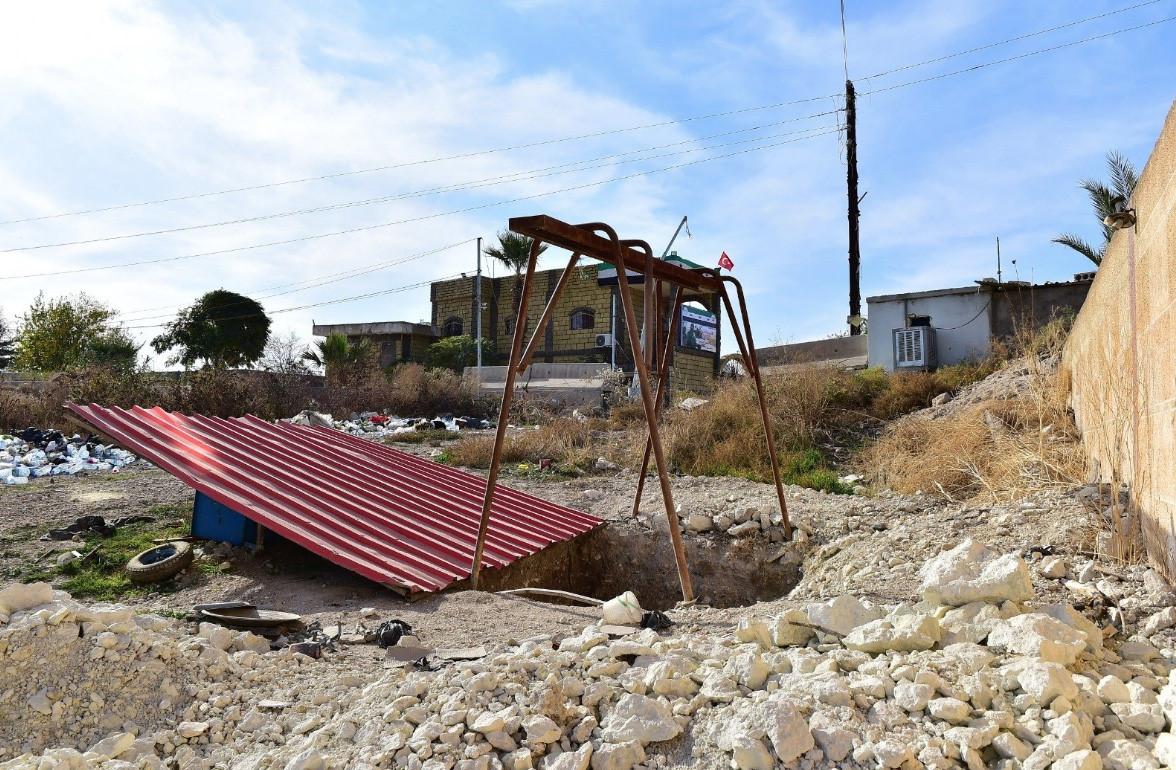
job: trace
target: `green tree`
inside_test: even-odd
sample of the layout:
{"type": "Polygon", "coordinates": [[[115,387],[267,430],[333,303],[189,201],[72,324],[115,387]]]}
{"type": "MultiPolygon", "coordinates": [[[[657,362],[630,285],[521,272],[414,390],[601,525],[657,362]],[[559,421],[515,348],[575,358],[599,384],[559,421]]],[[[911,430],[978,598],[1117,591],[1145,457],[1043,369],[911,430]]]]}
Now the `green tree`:
{"type": "MultiPolygon", "coordinates": [[[[515,278],[512,291],[513,299],[513,312],[512,319],[518,319],[522,292],[522,272],[528,265],[530,252],[533,242],[533,238],[523,235],[508,231],[497,233],[498,245],[484,247],[483,251],[486,256],[496,259],[515,271],[515,278]]],[[[539,250],[540,255],[546,250],[547,245],[542,245],[539,250]]]]}
{"type": "Polygon", "coordinates": [[[205,367],[217,368],[249,366],[262,357],[269,336],[270,320],[260,303],[243,295],[222,289],[205,293],[191,306],[181,311],[173,321],[164,327],[164,333],[154,338],[150,344],[159,354],[174,348],[179,351],[168,360],[168,364],[181,363],[187,368],[202,360],[205,367]]]}
{"type": "Polygon", "coordinates": [[[315,342],[313,347],[302,355],[302,359],[317,367],[324,369],[328,383],[334,386],[352,384],[371,376],[376,370],[377,357],[375,349],[368,338],[359,338],[354,342],[350,342],[344,334],[331,334],[321,341],[315,342]]]}
{"type": "Polygon", "coordinates": [[[125,329],[113,322],[117,312],[84,293],[46,301],[42,292],[21,318],[16,353],[12,361],[13,368],[28,371],[62,371],[88,365],[105,365],[126,369],[134,366],[140,346],[135,343],[125,329]]]}
{"type": "MultiPolygon", "coordinates": [[[[425,365],[429,368],[445,368],[460,372],[467,367],[477,365],[477,342],[471,335],[455,335],[441,340],[429,346],[425,358],[425,365]]],[[[493,349],[488,340],[482,339],[483,361],[488,360],[493,354],[493,349]]]]}
{"type": "Polygon", "coordinates": [[[1052,242],[1068,246],[1092,261],[1096,265],[1100,265],[1106,253],[1107,247],[1115,230],[1103,222],[1106,218],[1117,211],[1131,199],[1138,179],[1135,169],[1129,161],[1116,151],[1110,151],[1107,156],[1107,164],[1110,177],[1110,186],[1096,179],[1084,179],[1078,185],[1088,193],[1096,217],[1102,228],[1103,242],[1096,248],[1075,234],[1066,233],[1054,238],[1052,242]]]}
{"type": "Polygon", "coordinates": [[[0,307],[0,370],[7,369],[15,354],[15,339],[12,335],[11,329],[0,307]]]}

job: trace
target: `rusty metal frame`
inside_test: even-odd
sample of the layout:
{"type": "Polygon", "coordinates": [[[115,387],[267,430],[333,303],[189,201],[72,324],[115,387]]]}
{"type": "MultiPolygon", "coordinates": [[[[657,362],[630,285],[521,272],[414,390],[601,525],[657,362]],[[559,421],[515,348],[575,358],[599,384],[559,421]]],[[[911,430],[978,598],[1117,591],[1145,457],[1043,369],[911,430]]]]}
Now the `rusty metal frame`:
{"type": "Polygon", "coordinates": [[[634,509],[638,507],[651,452],[655,461],[683,597],[688,603],[694,599],[681,530],[673,499],[658,420],[680,308],[684,301],[696,299],[709,306],[716,295],[726,308],[745,366],[755,383],[786,538],[791,539],[791,527],[781,482],[769,412],[765,398],[742,287],[737,280],[709,268],[689,269],[655,258],[649,245],[641,240],[620,240],[613,228],[603,222],[572,225],[545,215],[510,219],[509,230],[533,239],[514,328],[511,351],[471,573],[471,587],[477,590],[487,528],[499,472],[516,375],[526,368],[580,257],[585,256],[615,264],[625,323],[648,426],[648,438],[634,509]],[[529,344],[524,346],[526,320],[535,279],[535,266],[539,250],[545,242],[573,253],[539,320],[529,344]],[[647,343],[644,350],[628,279],[629,270],[644,276],[644,314],[647,343]],[[665,351],[657,350],[661,335],[661,288],[664,283],[675,288],[672,303],[674,315],[665,338],[665,351]],[[726,288],[730,283],[738,296],[741,314],[736,317],[726,288]],[[658,372],[655,395],[652,370],[658,372]]]}

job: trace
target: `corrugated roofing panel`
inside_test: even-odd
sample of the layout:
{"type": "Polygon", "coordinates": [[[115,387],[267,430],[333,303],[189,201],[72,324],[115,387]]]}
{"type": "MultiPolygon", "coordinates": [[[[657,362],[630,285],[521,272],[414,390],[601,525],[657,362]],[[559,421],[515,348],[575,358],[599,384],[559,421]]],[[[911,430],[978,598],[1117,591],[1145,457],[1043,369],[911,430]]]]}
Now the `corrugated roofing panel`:
{"type": "MultiPolygon", "coordinates": [[[[189,416],[154,408],[108,408],[68,404],[69,408],[98,429],[208,496],[311,551],[372,580],[409,591],[436,591],[470,574],[486,483],[485,479],[333,429],[267,422],[251,416],[229,419],[189,416]]],[[[598,527],[603,520],[500,485],[495,494],[484,552],[484,567],[497,568],[598,527]]]]}

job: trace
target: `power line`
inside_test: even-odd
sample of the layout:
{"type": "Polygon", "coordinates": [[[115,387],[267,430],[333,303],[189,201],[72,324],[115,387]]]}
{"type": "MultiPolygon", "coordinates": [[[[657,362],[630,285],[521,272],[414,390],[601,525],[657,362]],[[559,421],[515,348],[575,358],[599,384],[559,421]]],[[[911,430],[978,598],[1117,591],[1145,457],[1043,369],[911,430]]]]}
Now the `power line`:
{"type": "Polygon", "coordinates": [[[884,87],[865,92],[861,95],[871,95],[885,92],[942,79],[1046,53],[1115,36],[1121,34],[1170,22],[1176,20],[1176,15],[1162,19],[1066,43],[968,67],[963,69],[884,87]]]}
{"type": "Polygon", "coordinates": [[[841,28],[843,47],[843,62],[845,78],[848,82],[850,79],[848,71],[848,50],[847,45],[846,22],[845,5],[844,0],[840,0],[840,10],[841,28]]]}
{"type": "MultiPolygon", "coordinates": [[[[344,303],[402,292],[440,281],[450,280],[461,276],[458,274],[431,279],[408,285],[357,295],[298,306],[268,311],[266,315],[273,315],[318,307],[344,303]]],[[[165,324],[149,324],[145,325],[122,327],[127,330],[159,328],[165,324]]],[[[252,317],[256,314],[245,315],[216,319],[219,321],[238,320],[252,317]]]]}
{"type": "MultiPolygon", "coordinates": [[[[331,273],[332,277],[318,276],[304,280],[263,289],[257,299],[258,301],[319,287],[357,277],[426,257],[473,242],[473,237],[468,239],[395,260],[361,266],[348,271],[340,275],[331,273]],[[286,289],[293,286],[299,287],[280,292],[275,289],[286,289]]],[[[134,323],[173,315],[177,308],[173,305],[127,311],[114,315],[134,323]],[[173,312],[164,315],[150,316],[128,319],[127,316],[159,310],[169,310],[173,312]]]]}
{"type": "Polygon", "coordinates": [[[368,168],[227,189],[216,191],[101,207],[4,221],[0,221],[0,225],[14,224],[58,218],[98,213],[216,196],[346,177],[435,163],[507,152],[674,125],[802,104],[835,98],[838,93],[731,110],[647,124],[521,144],[368,168]]]}
{"type": "Polygon", "coordinates": [[[501,201],[495,201],[463,208],[405,219],[276,241],[191,254],[89,267],[14,276],[8,275],[0,276],[0,280],[9,280],[90,272],[170,262],[209,256],[216,256],[267,247],[287,245],[422,221],[536,199],[566,192],[581,190],[736,156],[764,150],[783,145],[836,133],[838,129],[831,129],[823,132],[771,143],[767,145],[633,173],[626,175],[543,192],[501,201]]]}
{"type": "Polygon", "coordinates": [[[633,163],[681,154],[699,152],[756,141],[807,133],[819,129],[812,128],[695,148],[657,155],[650,155],[591,166],[585,164],[609,160],[736,134],[759,130],[768,127],[835,114],[838,109],[766,125],[726,132],[698,139],[687,140],[555,165],[548,167],[391,195],[229,220],[71,241],[0,249],[0,253],[30,251],[107,242],[256,222],[390,202],[443,193],[471,190],[512,181],[528,181],[541,178],[597,169],[622,163],[633,163]]]}
{"type": "MultiPolygon", "coordinates": [[[[869,76],[867,79],[873,79],[959,57],[1026,39],[1046,34],[1143,7],[1153,5],[1168,0],[1147,0],[1147,1],[1093,16],[1010,38],[1000,41],[953,53],[916,63],[905,65],[869,76]]],[[[844,0],[842,0],[842,12],[844,15],[844,0]]],[[[844,19],[843,21],[843,38],[844,36],[844,19]]]]}

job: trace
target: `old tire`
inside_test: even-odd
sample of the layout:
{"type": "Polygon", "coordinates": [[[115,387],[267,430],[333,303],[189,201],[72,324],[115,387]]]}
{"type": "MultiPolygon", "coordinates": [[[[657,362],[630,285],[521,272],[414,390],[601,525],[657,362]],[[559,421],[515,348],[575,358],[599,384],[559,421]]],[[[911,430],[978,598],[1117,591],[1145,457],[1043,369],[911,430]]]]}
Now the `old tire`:
{"type": "Polygon", "coordinates": [[[128,562],[125,569],[130,580],[137,583],[146,583],[157,582],[176,574],[191,564],[194,558],[190,544],[183,541],[172,541],[139,553],[128,562]]]}

